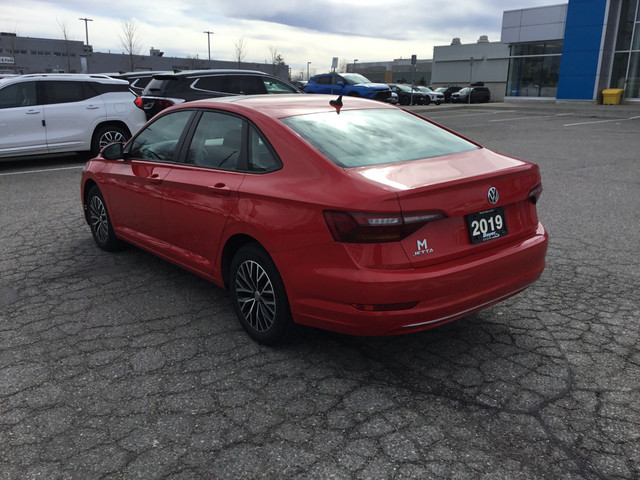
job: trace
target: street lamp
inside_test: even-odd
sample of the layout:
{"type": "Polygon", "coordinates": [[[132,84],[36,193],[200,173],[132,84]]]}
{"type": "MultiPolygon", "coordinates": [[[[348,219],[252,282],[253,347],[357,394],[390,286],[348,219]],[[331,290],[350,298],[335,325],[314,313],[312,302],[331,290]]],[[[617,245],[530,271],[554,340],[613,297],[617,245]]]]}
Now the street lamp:
{"type": "Polygon", "coordinates": [[[309,67],[312,62],[308,61],[307,64],[307,80],[308,82],[310,78],[309,67]]]}
{"type": "Polygon", "coordinates": [[[85,22],[86,41],[86,46],[85,51],[89,50],[88,49],[89,44],[88,33],[88,23],[89,21],[93,21],[93,19],[85,18],[80,18],[78,19],[85,22]]]}
{"type": "Polygon", "coordinates": [[[472,86],[472,75],[473,69],[474,57],[470,57],[470,78],[469,85],[468,104],[472,103],[471,102],[471,96],[473,87],[472,86]]]}
{"type": "Polygon", "coordinates": [[[202,33],[206,33],[208,38],[208,56],[209,68],[211,68],[211,64],[210,45],[210,35],[214,34],[214,32],[210,31],[205,31],[202,33]]]}
{"type": "Polygon", "coordinates": [[[356,63],[358,60],[359,59],[354,59],[353,64],[353,73],[356,73],[356,63]]]}

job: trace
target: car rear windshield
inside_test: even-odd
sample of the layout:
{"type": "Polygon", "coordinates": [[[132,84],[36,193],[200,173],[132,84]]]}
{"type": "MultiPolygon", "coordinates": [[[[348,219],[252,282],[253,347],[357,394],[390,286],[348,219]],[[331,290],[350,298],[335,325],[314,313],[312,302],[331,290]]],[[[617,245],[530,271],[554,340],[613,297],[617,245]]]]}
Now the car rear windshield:
{"type": "Polygon", "coordinates": [[[330,160],[341,167],[360,167],[396,163],[464,152],[479,148],[478,146],[425,120],[401,110],[380,109],[344,110],[339,114],[332,112],[317,113],[284,118],[280,120],[330,160]]]}

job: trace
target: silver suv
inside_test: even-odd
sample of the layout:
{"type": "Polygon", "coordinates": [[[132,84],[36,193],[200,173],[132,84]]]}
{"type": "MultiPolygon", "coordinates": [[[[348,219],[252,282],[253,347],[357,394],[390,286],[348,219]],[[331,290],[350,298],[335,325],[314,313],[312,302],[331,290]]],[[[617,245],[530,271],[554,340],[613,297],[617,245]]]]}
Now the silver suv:
{"type": "Polygon", "coordinates": [[[0,79],[0,158],[16,157],[69,152],[89,152],[94,156],[106,145],[113,142],[124,142],[146,123],[146,115],[132,104],[136,96],[130,91],[128,81],[113,79],[105,75],[65,74],[31,74],[0,79]]]}

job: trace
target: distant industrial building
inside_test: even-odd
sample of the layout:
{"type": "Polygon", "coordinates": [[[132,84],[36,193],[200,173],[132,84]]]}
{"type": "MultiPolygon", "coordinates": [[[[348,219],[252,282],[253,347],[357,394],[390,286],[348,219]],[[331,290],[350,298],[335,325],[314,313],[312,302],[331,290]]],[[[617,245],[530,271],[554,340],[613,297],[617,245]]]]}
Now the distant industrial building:
{"type": "Polygon", "coordinates": [[[91,45],[86,46],[82,41],[22,37],[12,33],[0,32],[0,74],[59,73],[109,73],[137,71],[197,70],[215,68],[237,68],[245,70],[258,70],[287,79],[289,74],[289,65],[276,65],[261,63],[212,60],[195,58],[165,57],[162,51],[152,47],[147,55],[130,55],[123,53],[114,53],[94,52],[91,45]]]}

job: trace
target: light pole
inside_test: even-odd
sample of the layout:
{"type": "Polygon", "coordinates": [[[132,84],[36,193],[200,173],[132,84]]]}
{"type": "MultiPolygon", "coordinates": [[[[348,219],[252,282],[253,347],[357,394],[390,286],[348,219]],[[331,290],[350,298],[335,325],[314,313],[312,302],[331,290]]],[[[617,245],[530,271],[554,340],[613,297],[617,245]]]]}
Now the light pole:
{"type": "Polygon", "coordinates": [[[209,68],[211,68],[211,63],[210,44],[210,35],[214,34],[214,32],[210,31],[205,31],[202,33],[206,33],[208,38],[208,58],[209,68]]]}
{"type": "Polygon", "coordinates": [[[358,60],[359,59],[354,59],[353,64],[353,73],[356,73],[356,63],[358,60]]]}
{"type": "Polygon", "coordinates": [[[312,62],[308,61],[307,64],[307,81],[309,81],[310,77],[309,67],[312,62]]]}
{"type": "Polygon", "coordinates": [[[93,19],[85,18],[80,18],[78,19],[85,22],[86,44],[85,53],[88,49],[89,44],[88,33],[88,23],[89,21],[93,21],[93,19]]]}
{"type": "Polygon", "coordinates": [[[472,103],[471,102],[471,96],[473,87],[472,86],[472,74],[474,59],[474,57],[470,57],[470,80],[469,85],[468,104],[472,103]]]}

